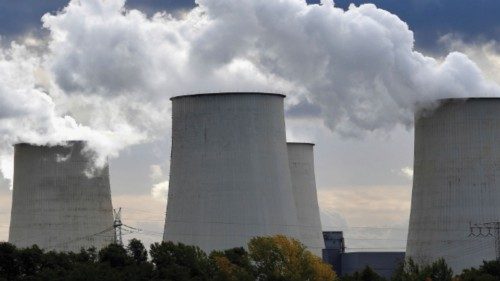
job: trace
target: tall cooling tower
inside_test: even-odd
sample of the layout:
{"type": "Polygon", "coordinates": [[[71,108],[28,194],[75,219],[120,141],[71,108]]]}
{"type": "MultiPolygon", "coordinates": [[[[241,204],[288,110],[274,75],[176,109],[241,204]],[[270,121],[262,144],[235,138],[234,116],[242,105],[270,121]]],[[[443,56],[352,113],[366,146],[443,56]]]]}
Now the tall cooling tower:
{"type": "MultiPolygon", "coordinates": [[[[470,232],[469,223],[483,225],[487,222],[500,222],[500,99],[488,98],[446,99],[439,108],[430,114],[416,117],[415,137],[414,176],[407,250],[407,255],[420,263],[427,263],[443,257],[452,268],[457,275],[462,269],[480,265],[482,261],[495,259],[495,237],[469,237],[470,232]]],[[[482,233],[486,235],[488,230],[483,228],[482,233]]],[[[490,234],[495,235],[493,230],[490,234]]]]}
{"type": "Polygon", "coordinates": [[[172,144],[170,182],[164,240],[196,245],[207,251],[245,246],[252,237],[281,234],[298,238],[297,215],[291,185],[287,153],[284,118],[283,95],[262,93],[221,93],[213,94],[181,96],[172,98],[172,144]]]}
{"type": "Polygon", "coordinates": [[[80,141],[71,141],[67,145],[49,146],[40,146],[25,144],[15,144],[13,195],[9,241],[20,247],[26,247],[35,244],[44,249],[62,251],[79,251],[82,247],[87,248],[92,246],[100,248],[113,241],[113,219],[108,166],[101,169],[95,168],[89,175],[92,162],[89,157],[82,153],[85,143],[80,141]]]}
{"type": "Polygon", "coordinates": [[[322,251],[325,247],[322,231],[317,194],[316,188],[314,166],[314,144],[306,143],[287,143],[289,164],[291,175],[292,185],[298,216],[298,221],[300,228],[300,237],[301,241],[313,253],[320,257],[322,256],[322,251]]]}

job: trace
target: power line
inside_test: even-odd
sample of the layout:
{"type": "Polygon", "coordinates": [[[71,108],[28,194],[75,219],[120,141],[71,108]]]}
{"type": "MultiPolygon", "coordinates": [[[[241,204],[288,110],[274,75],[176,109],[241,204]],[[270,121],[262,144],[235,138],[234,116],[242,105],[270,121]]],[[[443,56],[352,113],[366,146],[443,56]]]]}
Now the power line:
{"type": "Polygon", "coordinates": [[[64,245],[82,240],[96,236],[107,232],[113,230],[113,227],[109,227],[105,229],[96,233],[80,237],[74,239],[59,243],[53,245],[53,247],[55,247],[59,246],[64,245]]]}

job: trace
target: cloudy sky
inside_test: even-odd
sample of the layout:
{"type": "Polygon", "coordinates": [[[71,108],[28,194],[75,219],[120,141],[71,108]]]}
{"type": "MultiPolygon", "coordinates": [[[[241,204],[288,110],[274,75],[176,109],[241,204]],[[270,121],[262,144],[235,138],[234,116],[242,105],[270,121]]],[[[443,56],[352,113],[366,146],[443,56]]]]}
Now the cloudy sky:
{"type": "Polygon", "coordinates": [[[432,107],[438,98],[500,95],[500,44],[500,2],[493,0],[385,0],[363,1],[319,1],[307,3],[302,0],[200,0],[194,1],[174,0],[106,0],[66,1],[0,0],[0,165],[2,176],[0,183],[0,240],[7,240],[11,198],[10,179],[12,175],[12,144],[17,142],[54,143],[77,138],[86,139],[103,157],[110,156],[113,205],[123,208],[124,223],[144,230],[127,235],[151,242],[160,240],[165,212],[165,194],[168,184],[170,145],[170,97],[182,94],[219,91],[273,91],[287,94],[286,111],[288,140],[315,142],[317,183],[324,230],[345,230],[348,250],[400,250],[404,248],[409,214],[413,152],[413,113],[423,107],[432,107]]]}

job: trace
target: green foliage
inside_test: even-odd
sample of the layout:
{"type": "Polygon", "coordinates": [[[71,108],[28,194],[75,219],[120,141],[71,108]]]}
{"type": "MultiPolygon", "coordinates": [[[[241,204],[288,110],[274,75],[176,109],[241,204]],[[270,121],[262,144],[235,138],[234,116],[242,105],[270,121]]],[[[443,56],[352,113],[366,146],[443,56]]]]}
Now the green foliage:
{"type": "Polygon", "coordinates": [[[281,236],[254,238],[249,245],[249,253],[243,248],[236,248],[223,251],[214,251],[208,257],[200,248],[169,242],[156,243],[150,246],[150,260],[148,260],[148,252],[139,240],[132,239],[126,248],[120,245],[111,244],[97,252],[95,248],[82,249],[77,253],[53,252],[45,252],[36,246],[20,249],[8,243],[0,243],[0,281],[110,281],[120,280],[135,281],[198,281],[243,281],[264,280],[275,281],[279,280],[316,281],[332,281],[337,279],[331,268],[309,252],[298,241],[281,236]]]}
{"type": "Polygon", "coordinates": [[[69,280],[74,281],[94,281],[120,280],[143,281],[152,280],[153,265],[146,263],[139,265],[135,264],[133,255],[129,255],[125,249],[121,246],[112,244],[104,248],[97,254],[95,249],[91,248],[87,250],[82,249],[79,253],[45,252],[35,246],[23,249],[18,249],[14,246],[8,243],[0,243],[0,280],[16,281],[25,280],[36,281],[40,280],[63,281],[69,280]]]}
{"type": "Polygon", "coordinates": [[[214,251],[211,253],[209,258],[214,271],[212,280],[217,281],[248,281],[255,280],[251,261],[247,251],[243,248],[235,248],[224,251],[214,251]]]}
{"type": "Polygon", "coordinates": [[[206,254],[198,247],[185,245],[181,243],[175,244],[172,242],[152,243],[150,250],[152,261],[156,268],[155,277],[161,280],[174,280],[178,281],[189,280],[209,280],[210,272],[209,260],[206,254]]]}
{"type": "Polygon", "coordinates": [[[127,255],[127,251],[120,245],[114,244],[110,244],[109,246],[102,249],[99,253],[99,262],[101,263],[105,263],[109,264],[109,266],[113,268],[120,267],[124,267],[130,264],[132,259],[127,255]]]}
{"type": "Polygon", "coordinates": [[[450,267],[446,263],[443,258],[436,261],[429,265],[419,265],[412,260],[413,259],[409,259],[401,264],[396,271],[390,281],[453,281],[453,273],[450,267]]]}
{"type": "Polygon", "coordinates": [[[305,249],[305,246],[295,239],[291,239],[281,235],[277,235],[270,237],[258,237],[251,239],[248,245],[250,257],[254,264],[254,272],[258,280],[269,281],[282,281],[326,280],[337,280],[336,276],[330,266],[324,263],[317,257],[305,249]]]}
{"type": "Polygon", "coordinates": [[[460,276],[458,276],[458,280],[463,281],[495,281],[500,280],[500,261],[490,261],[488,262],[484,261],[482,265],[477,269],[473,268],[464,270],[460,276]]]}
{"type": "Polygon", "coordinates": [[[148,257],[148,255],[147,251],[144,246],[140,240],[134,238],[130,240],[127,249],[129,253],[129,254],[137,264],[141,264],[146,262],[148,257]]]}
{"type": "Polygon", "coordinates": [[[0,278],[4,278],[6,280],[11,280],[20,274],[19,273],[16,259],[17,253],[17,249],[14,245],[7,243],[2,242],[0,245],[0,278]]]}
{"type": "Polygon", "coordinates": [[[339,280],[344,281],[383,281],[387,280],[379,275],[368,266],[367,266],[360,272],[356,272],[351,275],[346,275],[344,276],[339,280]]]}

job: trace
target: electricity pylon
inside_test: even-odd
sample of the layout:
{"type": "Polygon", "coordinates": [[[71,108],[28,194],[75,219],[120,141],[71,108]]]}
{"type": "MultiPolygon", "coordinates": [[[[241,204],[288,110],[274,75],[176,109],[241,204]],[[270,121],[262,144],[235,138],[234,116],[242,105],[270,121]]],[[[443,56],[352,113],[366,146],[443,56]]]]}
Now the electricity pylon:
{"type": "Polygon", "coordinates": [[[122,236],[122,225],[123,225],[121,221],[121,206],[118,210],[118,211],[115,209],[113,210],[114,214],[114,219],[113,226],[115,231],[114,242],[115,244],[119,245],[123,245],[122,236]]]}

